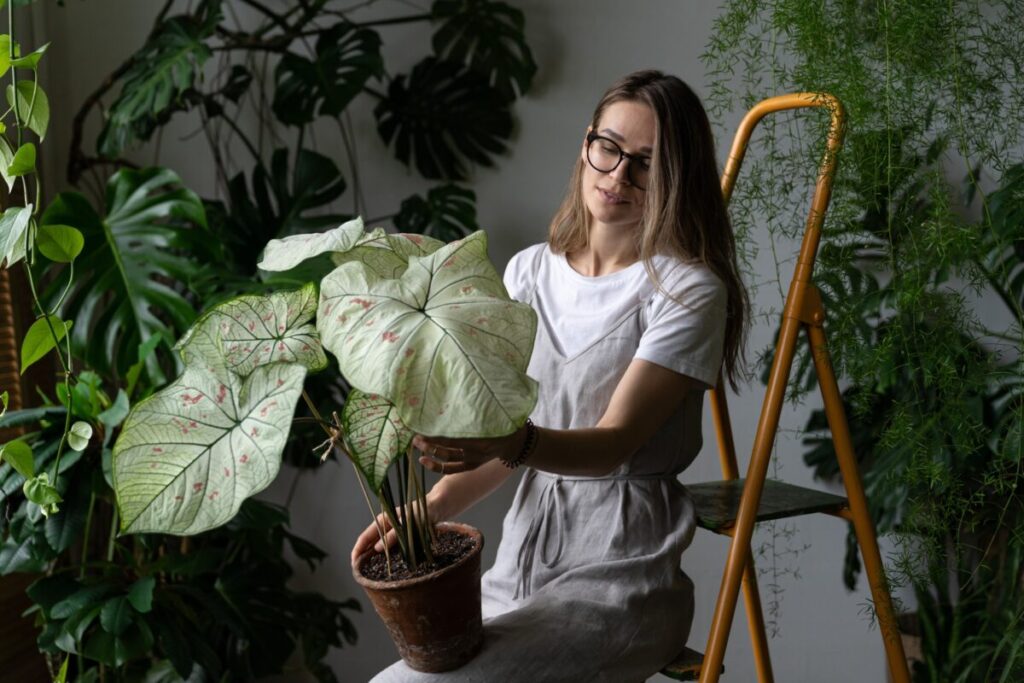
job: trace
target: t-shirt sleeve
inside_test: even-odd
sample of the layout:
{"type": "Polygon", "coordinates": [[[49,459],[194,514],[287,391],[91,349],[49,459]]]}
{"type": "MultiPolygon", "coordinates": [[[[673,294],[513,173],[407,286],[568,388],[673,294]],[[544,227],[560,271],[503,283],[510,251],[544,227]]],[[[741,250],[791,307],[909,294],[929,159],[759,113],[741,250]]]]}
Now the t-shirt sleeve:
{"type": "Polygon", "coordinates": [[[510,297],[516,301],[523,302],[527,300],[535,275],[533,264],[537,256],[537,251],[544,248],[544,244],[534,245],[515,254],[508,263],[505,269],[503,277],[503,283],[510,297]]]}
{"type": "Polygon", "coordinates": [[[695,379],[711,387],[716,383],[722,361],[727,307],[727,295],[724,285],[714,274],[704,269],[687,268],[688,272],[679,277],[667,278],[662,285],[673,297],[660,292],[655,293],[646,306],[646,327],[634,357],[649,361],[695,379]]]}

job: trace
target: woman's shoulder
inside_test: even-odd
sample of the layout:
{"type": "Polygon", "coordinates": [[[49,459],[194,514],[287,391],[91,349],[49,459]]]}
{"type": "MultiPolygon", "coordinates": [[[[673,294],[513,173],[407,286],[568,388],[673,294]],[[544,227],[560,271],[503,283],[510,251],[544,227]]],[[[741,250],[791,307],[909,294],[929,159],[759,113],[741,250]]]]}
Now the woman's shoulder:
{"type": "Polygon", "coordinates": [[[511,297],[519,301],[523,301],[536,277],[540,262],[548,250],[548,244],[543,242],[529,246],[513,255],[506,266],[503,278],[506,289],[511,297]]]}
{"type": "Polygon", "coordinates": [[[675,294],[690,290],[698,289],[724,293],[725,289],[724,281],[705,263],[697,259],[690,259],[686,260],[668,255],[654,255],[652,263],[660,281],[662,290],[675,294]]]}

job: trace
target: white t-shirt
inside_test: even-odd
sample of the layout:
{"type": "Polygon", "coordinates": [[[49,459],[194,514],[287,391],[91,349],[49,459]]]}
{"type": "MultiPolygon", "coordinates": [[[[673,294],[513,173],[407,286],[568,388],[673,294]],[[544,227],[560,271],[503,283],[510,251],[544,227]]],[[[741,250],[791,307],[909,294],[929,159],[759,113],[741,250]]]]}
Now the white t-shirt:
{"type": "Polygon", "coordinates": [[[537,244],[517,253],[505,268],[504,283],[511,297],[519,301],[529,301],[533,286],[535,259],[539,257],[535,297],[543,302],[543,306],[535,306],[563,355],[572,357],[606,335],[622,317],[640,305],[644,330],[634,357],[652,362],[695,379],[709,386],[715,385],[721,365],[726,317],[726,290],[720,279],[703,263],[685,262],[666,256],[654,256],[653,265],[661,281],[661,292],[651,282],[642,261],[608,275],[588,277],[574,270],[563,254],[554,254],[546,244],[537,244]]]}

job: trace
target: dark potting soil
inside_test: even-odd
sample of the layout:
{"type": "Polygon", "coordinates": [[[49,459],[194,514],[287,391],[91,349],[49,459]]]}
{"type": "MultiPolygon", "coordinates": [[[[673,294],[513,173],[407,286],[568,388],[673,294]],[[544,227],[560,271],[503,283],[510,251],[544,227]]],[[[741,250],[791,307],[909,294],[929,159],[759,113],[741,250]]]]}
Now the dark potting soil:
{"type": "Polygon", "coordinates": [[[388,575],[387,562],[384,553],[375,554],[361,566],[361,572],[364,577],[377,581],[395,581],[423,576],[452,565],[472,551],[475,545],[474,538],[452,531],[442,531],[437,536],[437,542],[432,545],[435,562],[422,564],[415,570],[410,569],[400,555],[397,544],[390,549],[391,563],[391,576],[388,575]]]}

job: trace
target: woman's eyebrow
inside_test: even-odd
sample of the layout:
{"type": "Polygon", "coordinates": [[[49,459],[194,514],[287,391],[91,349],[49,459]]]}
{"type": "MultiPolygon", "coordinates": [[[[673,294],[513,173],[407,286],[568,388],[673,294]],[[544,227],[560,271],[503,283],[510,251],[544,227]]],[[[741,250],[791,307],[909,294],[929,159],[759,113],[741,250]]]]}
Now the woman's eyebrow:
{"type": "MultiPolygon", "coordinates": [[[[606,135],[616,141],[616,142],[625,143],[625,138],[615,131],[609,128],[605,128],[598,132],[601,134],[606,135]]],[[[652,152],[652,148],[648,146],[639,148],[638,152],[649,156],[652,152]]]]}

